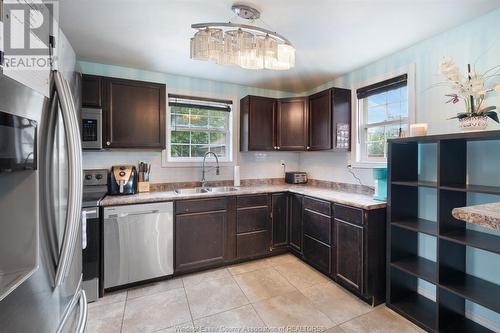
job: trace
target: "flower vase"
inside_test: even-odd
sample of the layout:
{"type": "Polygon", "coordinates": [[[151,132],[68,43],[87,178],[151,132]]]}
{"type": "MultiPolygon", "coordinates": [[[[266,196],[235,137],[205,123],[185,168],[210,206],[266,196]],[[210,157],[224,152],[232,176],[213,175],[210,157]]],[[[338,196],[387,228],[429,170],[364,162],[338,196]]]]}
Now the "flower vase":
{"type": "Polygon", "coordinates": [[[488,117],[486,116],[469,116],[471,117],[466,117],[459,119],[459,127],[464,131],[478,131],[485,130],[488,126],[488,117]]]}

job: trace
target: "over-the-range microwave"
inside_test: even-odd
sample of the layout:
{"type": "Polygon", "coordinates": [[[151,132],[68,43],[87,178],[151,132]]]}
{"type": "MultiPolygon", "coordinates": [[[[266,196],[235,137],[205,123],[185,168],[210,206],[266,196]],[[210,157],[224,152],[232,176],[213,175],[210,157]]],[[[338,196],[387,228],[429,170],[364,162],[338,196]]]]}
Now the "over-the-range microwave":
{"type": "Polygon", "coordinates": [[[102,109],[94,108],[81,108],[81,125],[82,147],[83,149],[94,150],[99,150],[103,148],[102,143],[102,109]]]}

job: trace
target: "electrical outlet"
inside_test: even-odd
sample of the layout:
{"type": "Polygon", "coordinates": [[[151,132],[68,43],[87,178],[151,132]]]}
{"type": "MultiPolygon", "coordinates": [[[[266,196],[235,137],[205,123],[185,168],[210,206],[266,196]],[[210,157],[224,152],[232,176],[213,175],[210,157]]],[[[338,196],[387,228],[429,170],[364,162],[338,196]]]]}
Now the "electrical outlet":
{"type": "Polygon", "coordinates": [[[287,165],[286,164],[284,160],[280,160],[280,165],[285,166],[283,165],[287,165]]]}

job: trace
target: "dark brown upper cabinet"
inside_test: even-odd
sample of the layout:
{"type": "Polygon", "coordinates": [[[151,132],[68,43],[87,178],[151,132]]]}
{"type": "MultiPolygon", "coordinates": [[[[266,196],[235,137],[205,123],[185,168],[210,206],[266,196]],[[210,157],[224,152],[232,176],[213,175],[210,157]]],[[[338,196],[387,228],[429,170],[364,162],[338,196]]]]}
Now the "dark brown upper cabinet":
{"type": "Polygon", "coordinates": [[[333,88],[332,91],[332,102],[333,124],[333,149],[339,151],[350,151],[351,147],[351,91],[347,89],[333,88]]]}
{"type": "Polygon", "coordinates": [[[350,150],[351,116],[351,91],[347,89],[336,88],[332,88],[310,96],[309,101],[309,145],[307,150],[332,150],[346,151],[350,150]]]}
{"type": "Polygon", "coordinates": [[[105,148],[136,148],[163,149],[165,146],[165,106],[166,102],[165,93],[165,85],[156,83],[129,80],[114,78],[105,78],[105,93],[106,99],[105,110],[107,122],[106,121],[105,148]]]}
{"type": "Polygon", "coordinates": [[[309,116],[309,144],[306,150],[327,150],[332,149],[332,90],[329,89],[313,95],[309,97],[309,108],[308,112],[309,116]]]}
{"type": "Polygon", "coordinates": [[[102,77],[98,76],[90,75],[82,75],[82,106],[84,107],[99,108],[103,108],[102,87],[102,77]]]}
{"type": "Polygon", "coordinates": [[[240,151],[264,151],[275,150],[276,144],[275,131],[276,113],[277,101],[273,98],[254,96],[245,96],[240,103],[240,151]]]}
{"type": "Polygon", "coordinates": [[[278,101],[277,115],[276,132],[277,143],[276,150],[286,150],[295,151],[306,150],[307,144],[307,114],[306,97],[300,97],[298,98],[292,98],[282,99],[278,101]]]}

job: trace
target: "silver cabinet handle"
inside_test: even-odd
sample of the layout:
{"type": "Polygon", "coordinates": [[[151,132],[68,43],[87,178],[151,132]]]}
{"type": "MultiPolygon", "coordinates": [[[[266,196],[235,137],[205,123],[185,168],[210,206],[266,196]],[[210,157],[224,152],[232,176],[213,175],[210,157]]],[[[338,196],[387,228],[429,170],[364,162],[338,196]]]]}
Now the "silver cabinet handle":
{"type": "Polygon", "coordinates": [[[107,146],[110,146],[111,144],[110,140],[109,142],[108,140],[106,143],[107,146]]]}
{"type": "Polygon", "coordinates": [[[54,283],[56,287],[60,285],[66,276],[72,259],[78,237],[78,231],[82,201],[82,196],[83,180],[81,176],[82,168],[81,142],[78,121],[75,107],[68,82],[63,78],[61,73],[53,70],[52,74],[55,83],[54,98],[58,98],[64,124],[68,154],[68,194],[67,217],[61,252],[57,269],[54,283]]]}

